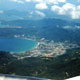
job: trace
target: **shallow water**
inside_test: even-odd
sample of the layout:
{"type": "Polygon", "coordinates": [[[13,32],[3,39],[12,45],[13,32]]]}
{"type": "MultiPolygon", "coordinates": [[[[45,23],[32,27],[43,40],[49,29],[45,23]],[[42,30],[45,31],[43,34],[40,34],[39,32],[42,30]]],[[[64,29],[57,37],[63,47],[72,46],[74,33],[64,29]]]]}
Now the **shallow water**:
{"type": "Polygon", "coordinates": [[[20,53],[30,50],[34,48],[38,45],[38,42],[37,42],[30,40],[19,38],[0,38],[0,51],[7,51],[15,53],[20,53]]]}

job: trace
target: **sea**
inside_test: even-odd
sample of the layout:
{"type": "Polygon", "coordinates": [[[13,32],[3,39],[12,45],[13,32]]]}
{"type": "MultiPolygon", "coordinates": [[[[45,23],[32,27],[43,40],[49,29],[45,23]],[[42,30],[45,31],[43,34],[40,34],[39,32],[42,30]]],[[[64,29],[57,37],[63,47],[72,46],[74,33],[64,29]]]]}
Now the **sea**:
{"type": "Polygon", "coordinates": [[[0,41],[0,51],[5,51],[13,53],[23,53],[27,51],[31,50],[37,46],[38,44],[39,43],[35,41],[22,38],[2,38],[1,36],[0,41]]]}

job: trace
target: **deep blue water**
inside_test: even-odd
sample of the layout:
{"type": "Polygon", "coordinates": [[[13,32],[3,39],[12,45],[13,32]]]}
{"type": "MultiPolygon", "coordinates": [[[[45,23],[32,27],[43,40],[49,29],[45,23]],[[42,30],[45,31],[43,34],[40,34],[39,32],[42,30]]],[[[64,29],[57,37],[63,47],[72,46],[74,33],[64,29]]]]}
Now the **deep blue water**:
{"type": "Polygon", "coordinates": [[[0,51],[7,51],[11,52],[16,53],[24,52],[32,49],[36,47],[38,43],[39,42],[37,42],[30,40],[23,39],[19,38],[0,38],[0,51]]]}

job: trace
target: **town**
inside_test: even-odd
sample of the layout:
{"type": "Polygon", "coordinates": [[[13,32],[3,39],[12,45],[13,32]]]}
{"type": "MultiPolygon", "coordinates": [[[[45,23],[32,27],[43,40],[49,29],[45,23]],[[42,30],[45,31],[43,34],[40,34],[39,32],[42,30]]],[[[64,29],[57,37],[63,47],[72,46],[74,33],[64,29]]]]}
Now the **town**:
{"type": "Polygon", "coordinates": [[[14,37],[19,38],[23,38],[36,41],[38,42],[38,45],[33,49],[20,54],[12,54],[19,59],[23,59],[27,57],[54,57],[59,56],[65,54],[67,49],[78,48],[79,46],[77,44],[68,42],[69,41],[61,42],[54,42],[52,39],[51,41],[47,40],[44,38],[38,39],[34,36],[30,37],[32,36],[27,36],[26,38],[25,34],[21,35],[14,35],[14,37]]]}

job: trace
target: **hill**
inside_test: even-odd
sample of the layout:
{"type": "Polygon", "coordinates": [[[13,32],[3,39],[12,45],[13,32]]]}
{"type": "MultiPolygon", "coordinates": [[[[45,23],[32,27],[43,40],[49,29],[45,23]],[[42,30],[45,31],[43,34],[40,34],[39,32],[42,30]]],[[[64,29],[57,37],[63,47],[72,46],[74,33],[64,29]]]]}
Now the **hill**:
{"type": "MultiPolygon", "coordinates": [[[[1,70],[0,69],[0,73],[14,74],[19,75],[32,76],[48,78],[56,80],[63,80],[67,78],[73,77],[79,75],[80,75],[80,62],[79,64],[80,60],[80,50],[79,48],[75,49],[77,48],[73,49],[71,49],[67,50],[66,54],[65,54],[61,56],[55,57],[57,58],[43,57],[34,57],[26,58],[19,60],[14,61],[9,64],[8,64],[4,67],[2,67],[2,70],[1,70]],[[3,72],[2,72],[3,69],[5,71],[3,72]]],[[[0,68],[1,69],[1,67],[0,68]]]]}

